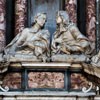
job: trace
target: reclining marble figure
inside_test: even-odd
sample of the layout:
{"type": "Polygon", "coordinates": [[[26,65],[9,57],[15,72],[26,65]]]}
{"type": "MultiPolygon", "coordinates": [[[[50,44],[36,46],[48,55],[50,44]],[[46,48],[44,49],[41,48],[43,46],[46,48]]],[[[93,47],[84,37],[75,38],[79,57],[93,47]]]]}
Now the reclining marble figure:
{"type": "Polygon", "coordinates": [[[42,29],[46,21],[46,14],[44,13],[39,13],[35,16],[34,21],[34,22],[31,28],[26,28],[13,39],[10,44],[7,45],[4,50],[4,55],[2,52],[0,55],[0,68],[5,68],[7,69],[3,69],[4,71],[8,69],[6,67],[8,67],[10,61],[11,62],[21,62],[25,61],[28,62],[26,61],[39,62],[46,62],[48,57],[49,57],[49,40],[50,34],[48,30],[42,29]]]}
{"type": "Polygon", "coordinates": [[[13,61],[44,61],[44,62],[46,61],[48,56],[49,56],[49,39],[50,35],[48,31],[49,30],[42,29],[42,28],[44,25],[46,21],[46,14],[42,13],[38,13],[35,17],[34,19],[34,23],[32,27],[30,28],[26,28],[13,39],[11,43],[6,46],[5,50],[4,50],[6,55],[10,55],[10,60],[13,61]]]}
{"type": "Polygon", "coordinates": [[[56,20],[57,26],[56,33],[55,31],[54,36],[52,40],[52,54],[51,52],[52,56],[52,61],[70,62],[80,62],[88,60],[87,56],[85,56],[91,53],[90,51],[91,51],[90,43],[86,37],[82,34],[81,33],[76,26],[76,25],[71,22],[70,23],[69,17],[66,11],[58,11],[56,15],[56,20]]]}
{"type": "MultiPolygon", "coordinates": [[[[35,17],[34,19],[34,23],[31,28],[26,28],[13,39],[10,44],[7,45],[4,50],[4,54],[1,54],[0,57],[1,58],[0,62],[1,66],[3,66],[2,64],[7,61],[7,65],[4,66],[8,66],[9,63],[8,62],[20,62],[26,61],[37,62],[46,62],[48,57],[49,59],[50,57],[50,47],[49,49],[50,43],[49,44],[50,38],[50,32],[49,34],[48,30],[42,29],[46,21],[46,14],[42,13],[38,13],[35,17]]],[[[68,14],[67,15],[66,11],[58,11],[56,15],[57,28],[56,31],[52,40],[51,49],[51,59],[52,61],[69,62],[83,62],[88,60],[88,59],[87,55],[91,53],[90,50],[90,43],[87,38],[83,35],[82,35],[78,29],[74,24],[70,22],[68,14]]]]}

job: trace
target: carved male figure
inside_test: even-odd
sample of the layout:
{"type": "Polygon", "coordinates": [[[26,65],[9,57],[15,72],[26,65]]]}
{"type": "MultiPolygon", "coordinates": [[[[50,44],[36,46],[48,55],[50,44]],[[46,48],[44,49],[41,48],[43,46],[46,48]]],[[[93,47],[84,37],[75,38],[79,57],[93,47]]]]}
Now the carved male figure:
{"type": "Polygon", "coordinates": [[[54,37],[52,43],[52,45],[53,53],[56,54],[59,52],[59,53],[63,52],[61,53],[71,54],[77,52],[82,52],[80,53],[85,52],[83,53],[87,52],[87,49],[88,51],[90,45],[88,39],[82,34],[81,33],[76,26],[76,25],[70,22],[68,14],[64,11],[58,11],[56,17],[57,27],[58,25],[56,32],[54,33],[54,37]]]}
{"type": "Polygon", "coordinates": [[[87,38],[82,34],[81,33],[76,26],[76,25],[71,22],[70,23],[69,17],[66,11],[58,11],[56,15],[57,28],[55,33],[54,34],[53,40],[52,43],[52,56],[55,55],[63,54],[67,54],[66,58],[67,57],[69,56],[67,55],[74,54],[89,54],[90,52],[90,44],[87,38]]]}
{"type": "Polygon", "coordinates": [[[41,28],[44,26],[44,25],[46,21],[46,14],[42,13],[39,13],[35,16],[34,21],[34,22],[31,28],[26,28],[13,39],[11,43],[6,46],[5,51],[6,54],[9,54],[14,56],[17,53],[25,54],[29,55],[31,52],[31,56],[32,55],[38,59],[42,60],[40,61],[46,60],[47,55],[48,57],[49,45],[49,38],[50,34],[49,34],[48,30],[45,30],[41,28]]]}

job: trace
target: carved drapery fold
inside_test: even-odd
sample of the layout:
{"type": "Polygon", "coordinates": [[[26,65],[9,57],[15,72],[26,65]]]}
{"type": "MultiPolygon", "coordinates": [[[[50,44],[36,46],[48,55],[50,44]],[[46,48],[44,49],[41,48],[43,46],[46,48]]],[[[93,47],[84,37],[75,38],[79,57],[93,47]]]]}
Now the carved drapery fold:
{"type": "Polygon", "coordinates": [[[77,23],[77,0],[66,0],[65,4],[66,6],[66,8],[65,8],[68,13],[70,17],[70,20],[75,23],[77,23]]]}
{"type": "Polygon", "coordinates": [[[88,37],[91,42],[95,43],[95,42],[96,36],[95,38],[96,25],[95,26],[96,22],[96,0],[86,0],[86,33],[88,37]]]}
{"type": "Polygon", "coordinates": [[[27,5],[27,0],[16,0],[15,5],[15,34],[17,34],[22,31],[25,27],[26,18],[27,16],[26,17],[27,5]]]}
{"type": "Polygon", "coordinates": [[[5,10],[6,6],[5,8],[6,0],[0,0],[0,52],[3,51],[5,44],[5,28],[6,24],[5,17],[5,10]]]}

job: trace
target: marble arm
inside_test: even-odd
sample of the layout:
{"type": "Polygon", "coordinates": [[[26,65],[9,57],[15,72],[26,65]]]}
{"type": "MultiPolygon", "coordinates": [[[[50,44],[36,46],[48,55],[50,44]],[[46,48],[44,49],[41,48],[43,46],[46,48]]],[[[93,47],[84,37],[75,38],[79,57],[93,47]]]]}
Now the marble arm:
{"type": "Polygon", "coordinates": [[[17,47],[18,47],[18,45],[22,43],[24,41],[25,41],[26,38],[28,33],[28,29],[27,28],[23,30],[21,34],[20,32],[11,42],[12,43],[10,43],[5,47],[4,52],[7,56],[8,53],[10,53],[14,55],[17,47]]]}
{"type": "Polygon", "coordinates": [[[25,39],[27,38],[29,33],[29,29],[27,28],[25,28],[22,32],[19,38],[16,42],[17,45],[23,44],[21,43],[27,40],[25,39]]]}

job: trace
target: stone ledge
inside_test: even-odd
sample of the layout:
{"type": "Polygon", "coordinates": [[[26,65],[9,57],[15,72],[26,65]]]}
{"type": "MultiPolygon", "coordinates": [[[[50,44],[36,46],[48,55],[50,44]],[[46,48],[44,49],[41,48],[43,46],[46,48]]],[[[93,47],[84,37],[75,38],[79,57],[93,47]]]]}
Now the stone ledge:
{"type": "Polygon", "coordinates": [[[28,91],[26,92],[0,92],[0,96],[53,96],[57,97],[60,96],[58,97],[69,96],[80,96],[85,97],[90,96],[94,96],[97,95],[93,92],[86,93],[80,92],[65,92],[51,91],[52,92],[48,91],[43,92],[45,91],[28,91]]]}
{"type": "Polygon", "coordinates": [[[53,69],[57,68],[55,69],[82,69],[82,65],[78,63],[76,64],[72,63],[74,64],[68,63],[61,63],[57,62],[53,63],[55,62],[46,63],[40,62],[42,63],[38,63],[34,62],[36,63],[28,62],[17,63],[19,62],[15,63],[11,63],[10,66],[12,68],[24,68],[33,69],[37,69],[44,68],[42,69],[48,68],[53,69]]]}
{"type": "MultiPolygon", "coordinates": [[[[0,100],[76,100],[76,97],[28,97],[24,96],[26,97],[4,97],[1,99],[0,100]]],[[[87,100],[87,99],[86,98],[86,100],[87,100]]]]}
{"type": "Polygon", "coordinates": [[[44,62],[38,63],[26,62],[23,62],[19,63],[11,63],[10,66],[13,67],[17,67],[22,68],[20,67],[27,68],[36,68],[34,69],[43,68],[43,69],[46,68],[57,68],[64,69],[62,68],[66,69],[70,67],[72,65],[69,63],[42,63],[44,62]]]}

